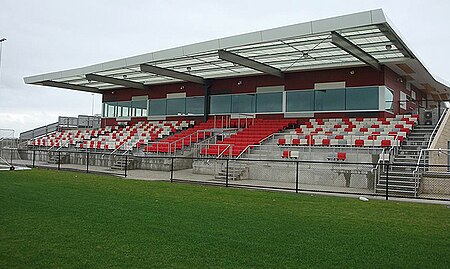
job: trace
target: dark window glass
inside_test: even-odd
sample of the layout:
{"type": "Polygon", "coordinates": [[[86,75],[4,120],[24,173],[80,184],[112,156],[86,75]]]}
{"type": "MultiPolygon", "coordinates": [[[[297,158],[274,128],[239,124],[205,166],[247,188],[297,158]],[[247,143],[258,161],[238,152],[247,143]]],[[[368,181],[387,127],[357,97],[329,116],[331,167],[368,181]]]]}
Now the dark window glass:
{"type": "Polygon", "coordinates": [[[257,112],[282,112],[283,93],[281,92],[274,92],[272,93],[258,93],[257,96],[257,112]]]}
{"type": "Polygon", "coordinates": [[[286,94],[286,110],[287,112],[308,111],[314,111],[314,91],[310,91],[302,90],[300,91],[287,91],[286,94]]]}
{"type": "Polygon", "coordinates": [[[346,88],[346,110],[378,110],[379,104],[379,91],[378,87],[365,87],[361,88],[346,88]]]}
{"type": "Polygon", "coordinates": [[[155,100],[150,100],[150,115],[154,116],[155,115],[166,115],[166,99],[153,99],[155,100]]]}
{"type": "Polygon", "coordinates": [[[315,90],[315,111],[334,111],[345,110],[345,89],[329,89],[325,90],[315,90]]]}

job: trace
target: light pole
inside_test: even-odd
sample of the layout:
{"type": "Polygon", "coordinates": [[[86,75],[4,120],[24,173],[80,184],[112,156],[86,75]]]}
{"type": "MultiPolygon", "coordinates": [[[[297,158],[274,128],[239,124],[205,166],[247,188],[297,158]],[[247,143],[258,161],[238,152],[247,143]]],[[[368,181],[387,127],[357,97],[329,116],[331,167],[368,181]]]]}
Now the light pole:
{"type": "Polygon", "coordinates": [[[91,115],[94,116],[94,95],[92,92],[92,104],[91,115]]]}
{"type": "Polygon", "coordinates": [[[1,80],[1,64],[2,62],[1,63],[2,57],[2,52],[3,42],[7,40],[6,38],[1,38],[0,41],[0,82],[1,80]]]}

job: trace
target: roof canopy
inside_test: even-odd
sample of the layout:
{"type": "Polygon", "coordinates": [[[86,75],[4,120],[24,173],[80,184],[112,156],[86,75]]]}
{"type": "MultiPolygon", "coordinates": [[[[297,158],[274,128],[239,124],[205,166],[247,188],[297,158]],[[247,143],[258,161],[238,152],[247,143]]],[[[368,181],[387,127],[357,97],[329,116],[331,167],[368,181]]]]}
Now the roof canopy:
{"type": "Polygon", "coordinates": [[[285,73],[306,70],[368,65],[379,70],[383,64],[389,67],[417,87],[429,94],[437,95],[443,100],[448,100],[449,86],[436,80],[405,44],[388,21],[382,9],[369,11],[255,32],[193,44],[102,63],[85,67],[27,77],[24,79],[26,83],[64,88],[99,93],[103,90],[121,88],[147,89],[151,85],[185,81],[204,84],[206,79],[233,77],[260,74],[267,74],[283,77],[285,73]]]}

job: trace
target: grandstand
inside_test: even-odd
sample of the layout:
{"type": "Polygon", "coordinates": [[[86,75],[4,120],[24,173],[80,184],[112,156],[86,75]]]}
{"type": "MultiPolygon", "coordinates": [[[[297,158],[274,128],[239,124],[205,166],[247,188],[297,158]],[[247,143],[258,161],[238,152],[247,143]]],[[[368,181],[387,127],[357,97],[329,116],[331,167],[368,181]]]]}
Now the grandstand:
{"type": "MultiPolygon", "coordinates": [[[[151,157],[154,162],[150,169],[167,170],[166,157],[181,157],[196,158],[190,163],[176,161],[170,165],[172,170],[192,169],[193,174],[213,175],[216,180],[223,178],[223,159],[234,161],[233,173],[230,178],[236,180],[273,180],[286,170],[277,161],[294,160],[325,162],[304,168],[321,175],[322,179],[311,179],[308,173],[299,179],[305,184],[316,184],[329,186],[366,188],[382,193],[387,171],[382,171],[371,178],[374,170],[382,163],[391,161],[391,192],[417,196],[424,190],[423,184],[417,184],[426,173],[418,164],[428,163],[433,147],[450,139],[446,130],[450,128],[449,114],[446,109],[449,99],[449,85],[439,81],[430,73],[403,40],[380,9],[287,26],[203,42],[75,69],[27,77],[25,83],[102,94],[103,98],[103,110],[99,126],[62,126],[30,136],[30,131],[21,135],[23,152],[39,149],[51,152],[95,152],[105,154],[131,155],[129,159],[151,157]],[[354,171],[343,170],[336,162],[373,164],[364,167],[360,165],[350,166],[354,171]],[[332,172],[336,179],[331,182],[327,176],[332,172]],[[350,184],[349,173],[358,179],[350,184]],[[216,160],[219,165],[211,166],[210,160],[216,160]],[[161,158],[163,165],[158,165],[157,158],[161,158]],[[250,160],[265,160],[256,164],[250,160]]],[[[127,168],[147,169],[143,161],[127,168]]]]}

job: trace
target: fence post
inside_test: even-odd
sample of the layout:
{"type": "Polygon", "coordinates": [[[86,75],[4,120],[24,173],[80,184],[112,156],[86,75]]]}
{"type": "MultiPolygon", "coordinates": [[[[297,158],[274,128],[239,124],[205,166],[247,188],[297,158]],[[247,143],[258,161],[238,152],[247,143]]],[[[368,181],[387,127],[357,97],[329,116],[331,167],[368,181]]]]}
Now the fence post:
{"type": "Polygon", "coordinates": [[[35,162],[36,150],[33,150],[32,161],[32,168],[35,168],[35,162]]]}
{"type": "Polygon", "coordinates": [[[386,179],[385,194],[385,198],[387,201],[389,196],[388,191],[388,185],[389,175],[389,171],[390,161],[388,161],[387,166],[386,175],[386,179]]]}
{"type": "Polygon", "coordinates": [[[125,160],[124,175],[125,179],[127,177],[127,173],[128,159],[128,154],[126,154],[125,156],[125,160]]]}
{"type": "Polygon", "coordinates": [[[89,173],[89,153],[87,150],[86,155],[86,173],[89,173]]]}
{"type": "Polygon", "coordinates": [[[12,167],[13,165],[13,150],[14,149],[10,148],[10,161],[12,167]]]}
{"type": "Polygon", "coordinates": [[[174,166],[174,158],[172,155],[171,159],[171,163],[170,176],[170,182],[173,182],[173,178],[174,166]]]}
{"type": "Polygon", "coordinates": [[[300,162],[296,161],[296,184],[295,189],[297,194],[298,193],[298,189],[299,177],[299,163],[300,162]]]}
{"type": "Polygon", "coordinates": [[[60,170],[61,160],[61,153],[62,152],[58,151],[58,170],[60,170]]]}
{"type": "Polygon", "coordinates": [[[229,175],[229,158],[227,158],[226,161],[226,187],[228,187],[229,175]]]}

